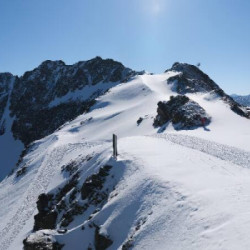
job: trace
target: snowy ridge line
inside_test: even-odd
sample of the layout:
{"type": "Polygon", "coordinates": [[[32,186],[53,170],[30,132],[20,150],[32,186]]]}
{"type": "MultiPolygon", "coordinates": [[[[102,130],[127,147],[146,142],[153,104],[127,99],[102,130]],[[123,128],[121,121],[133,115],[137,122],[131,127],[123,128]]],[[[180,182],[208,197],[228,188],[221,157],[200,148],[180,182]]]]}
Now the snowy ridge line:
{"type": "Polygon", "coordinates": [[[154,135],[149,137],[153,137],[165,139],[173,143],[178,144],[182,146],[197,150],[218,158],[222,160],[227,161],[232,163],[246,168],[250,168],[250,152],[239,149],[240,148],[233,147],[215,142],[207,140],[192,136],[176,134],[157,134],[159,135],[154,135]]]}
{"type": "Polygon", "coordinates": [[[49,154],[46,159],[43,163],[43,167],[40,168],[34,180],[29,187],[23,198],[23,204],[19,207],[14,215],[8,223],[3,229],[0,233],[0,250],[4,250],[8,249],[15,238],[25,225],[25,223],[33,214],[36,208],[36,204],[37,198],[39,194],[46,191],[46,189],[55,173],[57,170],[56,166],[60,165],[60,161],[64,154],[64,150],[53,149],[49,154]],[[51,163],[51,159],[55,160],[51,163]]]}

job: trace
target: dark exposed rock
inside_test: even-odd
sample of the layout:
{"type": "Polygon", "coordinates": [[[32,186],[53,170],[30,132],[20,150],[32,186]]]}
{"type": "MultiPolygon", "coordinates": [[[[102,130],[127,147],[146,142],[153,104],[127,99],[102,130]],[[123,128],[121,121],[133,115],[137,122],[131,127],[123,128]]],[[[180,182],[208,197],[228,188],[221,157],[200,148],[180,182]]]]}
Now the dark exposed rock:
{"type": "MultiPolygon", "coordinates": [[[[88,209],[90,204],[95,205],[101,204],[108,199],[108,190],[102,190],[104,182],[105,182],[106,178],[109,174],[109,172],[112,167],[108,165],[103,166],[105,167],[100,168],[99,172],[96,174],[94,174],[88,178],[87,179],[82,186],[81,191],[82,198],[88,200],[84,204],[78,201],[77,200],[73,202],[74,198],[75,198],[78,191],[75,187],[69,196],[69,200],[70,204],[68,209],[63,213],[60,226],[63,227],[67,227],[73,220],[75,216],[82,214],[88,209]]],[[[66,187],[62,188],[65,190],[69,190],[71,188],[64,188],[66,187]]],[[[97,209],[93,212],[98,212],[99,210],[97,209]]],[[[58,197],[58,194],[55,196],[58,197]]],[[[65,196],[65,191],[64,194],[65,196]]]]}
{"type": "Polygon", "coordinates": [[[122,250],[128,250],[132,248],[133,246],[133,241],[134,240],[130,239],[124,243],[122,247],[122,250]]]}
{"type": "Polygon", "coordinates": [[[55,198],[58,202],[70,191],[74,188],[75,188],[78,182],[79,175],[78,171],[77,173],[75,173],[63,187],[64,188],[59,189],[58,193],[56,194],[55,198]]]}
{"type": "MultiPolygon", "coordinates": [[[[15,78],[14,87],[11,94],[10,105],[11,114],[14,118],[12,129],[15,138],[20,140],[26,145],[51,133],[67,121],[72,120],[80,114],[88,111],[91,106],[95,103],[95,99],[109,89],[108,85],[105,86],[105,83],[116,82],[122,82],[140,73],[125,67],[120,63],[109,59],[105,60],[99,57],[97,57],[91,60],[77,63],[73,65],[67,65],[61,61],[52,61],[48,60],[44,62],[38,67],[31,71],[26,72],[21,78],[15,78]],[[80,90],[84,93],[84,86],[95,85],[101,81],[104,85],[94,93],[87,99],[80,99],[69,101],[58,102],[57,104],[51,105],[53,101],[64,96],[70,92],[80,90]]],[[[0,74],[0,94],[2,89],[6,90],[0,99],[0,120],[1,118],[1,110],[4,110],[8,97],[8,89],[9,79],[12,75],[8,76],[0,74]],[[1,78],[8,79],[1,83],[1,78]]]]}
{"type": "Polygon", "coordinates": [[[203,72],[197,67],[196,66],[184,63],[178,63],[178,62],[173,64],[172,68],[166,71],[174,71],[179,72],[179,74],[175,76],[169,78],[168,81],[169,84],[174,84],[173,89],[177,91],[177,93],[181,94],[199,92],[209,92],[211,91],[220,92],[220,88],[214,81],[210,79],[208,75],[203,72]]]}
{"type": "Polygon", "coordinates": [[[81,195],[83,200],[87,198],[92,199],[90,200],[98,202],[103,199],[104,199],[106,195],[103,193],[95,192],[102,189],[103,187],[103,183],[105,182],[105,178],[108,174],[110,170],[112,167],[108,165],[107,165],[100,169],[98,173],[91,176],[87,178],[85,182],[83,184],[81,190],[81,195]]]}
{"type": "Polygon", "coordinates": [[[155,119],[153,126],[157,127],[161,126],[170,121],[172,122],[176,129],[191,129],[200,126],[208,125],[210,121],[210,118],[202,107],[197,103],[191,100],[187,96],[179,95],[175,97],[171,97],[168,102],[159,102],[157,112],[158,114],[155,119]]]}
{"type": "Polygon", "coordinates": [[[61,225],[62,227],[66,227],[73,221],[74,217],[74,216],[82,214],[83,212],[87,210],[88,206],[87,204],[83,205],[79,205],[77,202],[72,204],[70,209],[68,210],[67,211],[67,212],[63,214],[62,219],[61,225]]]}
{"type": "Polygon", "coordinates": [[[62,172],[66,172],[70,174],[71,175],[77,171],[78,169],[78,165],[80,164],[75,161],[71,161],[69,164],[65,165],[62,166],[61,170],[62,172]]]}
{"type": "Polygon", "coordinates": [[[95,249],[98,250],[104,250],[106,249],[113,244],[113,241],[108,237],[101,234],[100,235],[99,229],[100,231],[99,227],[96,227],[95,232],[95,249]]]}
{"type": "Polygon", "coordinates": [[[39,212],[45,212],[49,210],[49,200],[50,202],[53,196],[48,194],[43,193],[39,195],[37,203],[37,208],[39,212]]]}
{"type": "Polygon", "coordinates": [[[40,230],[43,229],[54,229],[56,225],[57,215],[58,215],[56,211],[53,211],[49,212],[41,212],[38,214],[34,216],[35,223],[34,226],[34,231],[40,230]]]}
{"type": "MultiPolygon", "coordinates": [[[[26,145],[33,141],[44,137],[49,134],[50,134],[67,121],[71,120],[78,116],[78,115],[88,111],[91,106],[95,103],[95,100],[88,100],[90,101],[77,102],[79,101],[73,102],[63,103],[51,108],[45,107],[40,107],[40,110],[37,106],[37,110],[26,110],[20,111],[20,114],[16,116],[12,126],[12,131],[15,138],[20,140],[26,145]]],[[[20,107],[22,105],[16,104],[20,107]]],[[[31,105],[30,103],[26,105],[31,105]]]]}
{"type": "Polygon", "coordinates": [[[54,229],[56,224],[57,216],[58,215],[56,211],[52,210],[51,212],[51,208],[50,204],[49,204],[53,196],[52,195],[48,195],[43,193],[44,194],[39,195],[37,203],[37,208],[39,212],[38,214],[34,216],[35,223],[34,224],[34,231],[35,231],[43,229],[54,229]]]}
{"type": "MultiPolygon", "coordinates": [[[[54,190],[52,194],[41,194],[38,199],[37,204],[38,213],[35,217],[34,232],[32,237],[27,237],[24,241],[25,249],[48,249],[58,249],[52,247],[62,247],[61,245],[57,245],[55,239],[48,241],[55,234],[55,230],[48,232],[52,234],[46,236],[48,230],[44,231],[42,229],[52,229],[59,228],[56,233],[67,234],[67,228],[71,222],[73,222],[76,216],[86,213],[89,218],[89,227],[95,230],[95,235],[94,239],[95,243],[95,249],[106,249],[113,243],[110,238],[99,233],[100,228],[93,220],[94,216],[98,213],[105,204],[114,185],[114,183],[111,184],[112,187],[105,187],[105,182],[109,176],[112,166],[108,165],[105,165],[96,173],[87,178],[83,184],[81,189],[79,189],[78,184],[79,172],[73,173],[69,181],[63,186],[54,190]],[[78,200],[79,195],[83,195],[84,193],[87,198],[78,200]],[[44,241],[44,236],[48,240],[44,241]],[[46,232],[46,234],[42,235],[43,232],[46,232]]],[[[113,177],[112,179],[113,183],[115,180],[113,177]]],[[[84,160],[88,161],[89,157],[84,160]]],[[[81,230],[84,230],[84,225],[81,230]]]]}
{"type": "Polygon", "coordinates": [[[230,105],[232,111],[233,111],[239,115],[248,118],[250,117],[250,113],[239,104],[233,100],[233,98],[228,95],[211,79],[210,79],[208,75],[203,72],[196,66],[184,63],[177,63],[179,62],[173,64],[172,68],[165,72],[171,71],[175,71],[179,73],[175,76],[169,78],[167,83],[172,85],[172,90],[176,91],[178,94],[182,94],[200,92],[210,92],[215,94],[223,100],[230,105]]]}
{"type": "Polygon", "coordinates": [[[137,126],[139,126],[143,120],[143,118],[141,116],[137,121],[137,126]]]}
{"type": "Polygon", "coordinates": [[[16,172],[16,177],[19,177],[24,175],[27,171],[27,167],[25,166],[24,166],[16,172]]]}

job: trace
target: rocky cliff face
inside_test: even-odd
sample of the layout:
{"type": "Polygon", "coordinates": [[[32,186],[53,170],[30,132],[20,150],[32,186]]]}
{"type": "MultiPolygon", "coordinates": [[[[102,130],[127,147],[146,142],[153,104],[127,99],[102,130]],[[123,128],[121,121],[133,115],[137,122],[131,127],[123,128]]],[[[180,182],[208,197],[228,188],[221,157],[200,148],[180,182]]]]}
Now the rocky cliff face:
{"type": "Polygon", "coordinates": [[[168,102],[159,102],[158,104],[157,115],[154,121],[154,127],[158,127],[162,126],[168,122],[172,122],[174,128],[178,130],[185,129],[194,129],[198,127],[207,125],[210,123],[211,119],[204,109],[197,103],[191,100],[186,96],[180,95],[172,96],[168,102]]]}
{"type": "MultiPolygon", "coordinates": [[[[0,139],[6,137],[3,141],[1,145],[5,146],[7,141],[11,140],[14,142],[8,147],[15,149],[15,139],[21,141],[26,147],[34,141],[42,138],[52,133],[66,122],[71,120],[89,110],[95,102],[96,98],[104,93],[114,86],[122,82],[126,82],[137,75],[145,73],[134,71],[111,59],[103,59],[98,57],[71,65],[67,65],[62,61],[45,61],[39,66],[33,70],[27,72],[21,77],[14,76],[9,73],[0,73],[0,139]]],[[[198,68],[192,65],[180,63],[175,63],[169,71],[177,72],[178,74],[168,79],[168,84],[170,84],[175,92],[184,95],[187,93],[200,92],[211,92],[228,103],[233,111],[242,116],[249,117],[247,109],[236,102],[229,96],[225,94],[223,90],[198,68]]],[[[14,168],[13,162],[9,163],[3,163],[4,167],[9,169],[14,168]]],[[[22,149],[21,149],[10,158],[18,158],[22,149]]]]}
{"type": "MultiPolygon", "coordinates": [[[[38,67],[31,71],[26,72],[21,78],[15,77],[14,82],[13,89],[10,95],[10,113],[13,118],[12,131],[15,138],[20,140],[26,145],[51,133],[64,123],[87,111],[94,103],[95,98],[102,94],[106,91],[113,85],[125,81],[139,73],[125,67],[120,63],[110,59],[104,60],[98,56],[91,60],[83,62],[79,62],[73,65],[67,65],[62,61],[45,61],[38,67]]],[[[0,74],[0,120],[2,116],[7,103],[10,83],[14,76],[8,73],[0,74]]],[[[4,132],[4,121],[3,120],[1,126],[2,135],[4,132]]]]}
{"type": "Polygon", "coordinates": [[[233,98],[228,95],[211,79],[210,79],[208,75],[203,72],[196,66],[184,63],[177,63],[179,62],[173,64],[172,68],[166,71],[166,72],[170,71],[174,71],[179,73],[179,74],[168,79],[168,84],[172,84],[172,90],[176,91],[178,94],[182,94],[200,92],[208,92],[213,93],[221,98],[230,105],[232,111],[244,117],[250,117],[250,115],[248,111],[238,103],[233,100],[233,98]]]}

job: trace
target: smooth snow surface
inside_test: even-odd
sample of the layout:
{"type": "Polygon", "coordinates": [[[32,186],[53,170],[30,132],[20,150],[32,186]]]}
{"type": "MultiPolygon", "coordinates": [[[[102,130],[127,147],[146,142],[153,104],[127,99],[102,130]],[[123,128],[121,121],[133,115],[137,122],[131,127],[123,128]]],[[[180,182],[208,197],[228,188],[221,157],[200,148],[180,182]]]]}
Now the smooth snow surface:
{"type": "MultiPolygon", "coordinates": [[[[101,227],[100,232],[109,235],[113,242],[109,249],[121,249],[123,244],[129,240],[133,240],[133,249],[202,250],[220,250],[250,249],[250,211],[250,121],[233,113],[227,105],[209,94],[189,94],[188,97],[200,104],[213,119],[208,128],[176,132],[170,123],[162,133],[152,126],[158,101],[167,101],[174,93],[166,82],[167,78],[177,73],[169,72],[161,75],[140,75],[130,82],[117,85],[100,98],[91,111],[64,125],[59,131],[36,142],[22,164],[28,166],[28,172],[23,176],[16,178],[14,174],[0,183],[0,249],[22,249],[22,241],[33,228],[33,216],[37,213],[36,206],[37,197],[40,193],[50,191],[66,180],[61,171],[61,167],[72,160],[90,155],[94,158],[88,163],[82,163],[81,168],[82,172],[81,179],[82,183],[89,175],[97,172],[99,168],[106,164],[114,166],[112,170],[117,184],[104,207],[94,215],[93,220],[101,227]],[[118,150],[119,156],[117,160],[112,159],[112,149],[111,140],[113,132],[118,135],[118,150]],[[139,117],[143,118],[141,125],[136,125],[139,117]]],[[[78,216],[68,227],[69,231],[65,235],[50,231],[60,243],[64,243],[66,250],[87,249],[88,245],[93,245],[93,230],[87,226],[87,215],[78,216]],[[80,229],[85,225],[85,230],[80,229]]]]}

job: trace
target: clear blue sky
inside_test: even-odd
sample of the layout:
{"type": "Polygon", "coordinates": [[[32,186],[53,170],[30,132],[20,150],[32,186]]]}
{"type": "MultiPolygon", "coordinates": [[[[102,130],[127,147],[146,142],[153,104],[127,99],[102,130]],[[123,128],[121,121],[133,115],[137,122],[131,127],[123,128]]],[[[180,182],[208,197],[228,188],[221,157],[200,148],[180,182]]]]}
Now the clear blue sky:
{"type": "Polygon", "coordinates": [[[137,70],[145,69],[150,72],[159,73],[170,67],[176,61],[186,62],[194,64],[201,62],[201,69],[210,75],[223,89],[229,93],[250,94],[250,0],[244,0],[39,0],[0,0],[0,72],[8,71],[19,75],[37,66],[44,60],[49,59],[54,60],[61,59],[69,65],[80,60],[87,60],[98,55],[104,58],[112,58],[120,61],[127,66],[137,70]]]}

